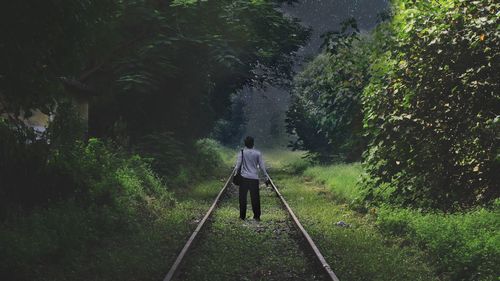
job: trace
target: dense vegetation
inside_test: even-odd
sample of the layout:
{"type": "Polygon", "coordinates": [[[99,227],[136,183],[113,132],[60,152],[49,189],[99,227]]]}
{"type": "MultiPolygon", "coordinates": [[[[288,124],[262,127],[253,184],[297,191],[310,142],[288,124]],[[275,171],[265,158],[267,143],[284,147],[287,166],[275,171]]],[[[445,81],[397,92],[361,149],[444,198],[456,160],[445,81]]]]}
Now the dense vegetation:
{"type": "Polygon", "coordinates": [[[358,165],[325,166],[308,168],[303,162],[292,166],[299,173],[329,187],[336,201],[349,204],[351,209],[359,211],[375,223],[378,229],[394,241],[401,241],[401,245],[420,247],[431,262],[438,277],[443,280],[495,280],[499,277],[498,266],[500,255],[499,225],[500,169],[499,125],[500,107],[500,41],[499,20],[500,4],[493,0],[477,1],[452,0],[434,1],[393,0],[389,18],[372,31],[359,34],[348,28],[327,37],[324,52],[307,65],[304,71],[295,78],[292,94],[295,99],[288,114],[289,130],[300,137],[294,146],[308,151],[314,158],[328,162],[357,160],[347,154],[356,152],[354,144],[362,144],[363,173],[358,165]]]}
{"type": "Polygon", "coordinates": [[[365,159],[370,178],[368,185],[375,196],[380,189],[390,190],[390,200],[408,205],[439,208],[446,210],[466,207],[488,202],[500,196],[498,171],[500,167],[498,142],[499,132],[500,74],[497,70],[500,63],[500,37],[498,12],[500,5],[497,1],[454,1],[427,2],[398,1],[394,3],[394,18],[386,28],[389,35],[382,37],[389,41],[386,49],[376,55],[371,67],[372,79],[364,94],[365,125],[370,136],[370,146],[365,159]]]}
{"type": "Polygon", "coordinates": [[[337,161],[355,161],[359,159],[366,146],[365,141],[362,135],[363,119],[361,108],[361,92],[368,82],[369,78],[368,68],[369,64],[368,54],[370,41],[359,35],[355,23],[347,22],[342,31],[330,34],[325,51],[308,64],[304,71],[295,77],[294,83],[292,104],[288,112],[288,131],[298,136],[298,140],[293,143],[293,149],[309,150],[309,156],[322,162],[337,161]]]}
{"type": "MultiPolygon", "coordinates": [[[[208,138],[216,124],[222,124],[220,138],[242,133],[238,111],[228,112],[228,106],[238,107],[236,92],[244,86],[258,86],[268,83],[279,84],[291,76],[293,54],[307,38],[308,31],[278,9],[283,1],[151,1],[147,0],[51,1],[4,2],[0,6],[0,34],[4,39],[0,45],[0,229],[1,264],[0,280],[32,280],[37,276],[44,280],[66,280],[71,276],[85,280],[94,279],[96,275],[109,280],[124,266],[139,269],[136,275],[116,274],[119,280],[158,279],[165,269],[164,258],[169,252],[164,245],[170,242],[170,250],[177,251],[177,241],[165,241],[165,233],[175,234],[180,230],[189,230],[192,212],[176,205],[175,191],[217,176],[224,166],[219,145],[208,138]],[[35,109],[52,117],[46,132],[36,132],[25,122],[35,109]],[[89,119],[87,123],[81,111],[89,100],[89,119]],[[127,241],[141,250],[123,250],[127,241]],[[179,217],[168,217],[178,209],[186,212],[179,217]],[[99,264],[109,252],[110,261],[99,264]],[[86,268],[87,260],[95,261],[86,268]]],[[[240,141],[234,138],[227,143],[240,141]]]]}
{"type": "MultiPolygon", "coordinates": [[[[264,83],[277,83],[290,76],[293,54],[307,37],[307,31],[294,20],[283,15],[277,8],[282,1],[108,1],[72,1],[50,1],[41,5],[35,1],[3,4],[2,13],[2,28],[14,23],[15,28],[1,29],[8,41],[0,45],[0,112],[2,116],[2,151],[1,166],[2,190],[17,190],[19,197],[23,194],[43,202],[66,196],[58,193],[73,193],[90,187],[87,178],[80,168],[85,166],[71,163],[81,159],[78,139],[84,139],[86,129],[78,123],[78,116],[72,116],[76,110],[71,108],[74,92],[90,96],[88,135],[111,141],[126,151],[140,154],[151,162],[152,168],[168,181],[174,182],[178,175],[189,178],[201,170],[193,157],[198,151],[196,140],[209,135],[217,119],[222,118],[239,120],[236,110],[230,115],[226,109],[232,102],[230,96],[245,85],[260,85],[264,83]],[[57,115],[56,119],[44,135],[36,134],[23,124],[23,118],[30,116],[33,108],[57,115]],[[20,180],[21,172],[32,175],[20,180]]],[[[241,134],[241,128],[233,126],[222,132],[220,138],[224,139],[228,134],[241,134]]],[[[28,205],[29,197],[6,201],[28,205]]],[[[235,139],[227,139],[228,143],[234,143],[235,139]]]]}
{"type": "Polygon", "coordinates": [[[374,201],[389,200],[402,205],[447,210],[455,210],[489,202],[500,195],[498,172],[500,168],[498,140],[499,92],[500,36],[498,29],[498,12],[500,5],[494,1],[402,1],[393,1],[392,17],[373,32],[362,36],[345,30],[327,38],[325,51],[306,67],[305,71],[295,78],[294,94],[295,100],[289,113],[289,129],[299,135],[298,147],[327,159],[335,155],[342,155],[341,160],[353,160],[365,146],[365,135],[369,144],[363,157],[368,175],[364,180],[367,188],[366,200],[374,201]]]}
{"type": "MultiPolygon", "coordinates": [[[[378,244],[378,235],[365,235],[374,230],[366,226],[371,224],[381,233],[388,245],[396,244],[398,249],[410,252],[418,247],[422,252],[423,258],[439,280],[496,280],[500,272],[497,265],[500,260],[500,210],[499,206],[500,200],[496,200],[492,206],[475,208],[466,212],[456,212],[452,214],[437,211],[424,213],[419,210],[398,207],[387,203],[377,207],[371,207],[367,210],[363,210],[363,206],[359,204],[363,193],[362,185],[356,184],[363,175],[361,164],[335,164],[324,166],[305,166],[302,177],[306,182],[302,184],[292,183],[299,192],[289,192],[288,197],[299,197],[309,193],[316,198],[305,204],[299,199],[296,204],[309,209],[308,215],[313,214],[312,221],[321,220],[329,221],[333,218],[351,224],[355,231],[349,235],[349,239],[338,244],[337,248],[328,245],[338,243],[346,231],[324,226],[329,223],[313,224],[312,228],[324,228],[317,237],[327,237],[325,249],[335,253],[352,243],[349,247],[350,251],[338,256],[334,260],[350,259],[357,254],[351,249],[363,246],[365,239],[373,239],[361,252],[370,254],[355,258],[359,260],[365,258],[374,260],[365,262],[365,264],[379,264],[377,255],[394,255],[391,249],[372,246],[378,244]],[[304,188],[303,185],[311,185],[311,181],[326,188],[309,187],[304,188]],[[330,199],[327,203],[317,199],[320,194],[330,199]],[[354,214],[346,210],[346,205],[358,212],[354,214]],[[331,208],[325,208],[321,204],[330,204],[331,208]]],[[[422,277],[422,271],[409,278],[387,278],[388,274],[380,276],[380,280],[396,280],[407,279],[416,280],[422,277]]],[[[410,266],[389,275],[393,277],[402,274],[409,274],[410,266]]],[[[373,275],[378,273],[367,273],[368,277],[373,275]]],[[[390,270],[382,266],[382,270],[390,270]]],[[[424,277],[430,281],[432,277],[424,277]]],[[[366,280],[366,276],[359,279],[366,280]]]]}
{"type": "MultiPolygon", "coordinates": [[[[164,273],[166,257],[189,232],[191,223],[214,194],[218,182],[195,189],[189,186],[218,175],[224,167],[224,149],[208,135],[231,147],[239,143],[245,127],[244,103],[238,91],[245,87],[286,84],[293,74],[293,55],[308,38],[308,31],[295,20],[283,14],[278,6],[287,1],[241,0],[140,0],[36,1],[6,1],[0,7],[0,113],[0,280],[88,280],[98,276],[104,280],[157,280],[164,273]],[[37,133],[25,123],[36,109],[51,116],[47,131],[37,133]],[[89,122],[82,122],[79,105],[89,100],[89,122]],[[184,204],[186,193],[201,200],[184,204]]],[[[322,53],[314,59],[294,78],[287,130],[298,138],[290,146],[307,152],[308,158],[324,163],[362,161],[362,163],[312,167],[303,159],[282,169],[289,196],[324,247],[337,243],[328,253],[349,279],[358,280],[389,278],[420,280],[497,280],[499,275],[500,119],[500,2],[493,0],[442,0],[434,1],[392,0],[391,10],[375,30],[360,32],[352,19],[346,22],[340,31],[326,34],[322,53]],[[360,225],[345,229],[332,227],[332,219],[349,219],[360,225]]],[[[275,137],[279,136],[281,116],[275,115],[269,120],[275,137]]]]}
{"type": "Polygon", "coordinates": [[[307,37],[307,32],[294,20],[283,16],[276,8],[279,1],[170,1],[108,1],[72,2],[49,1],[42,5],[33,1],[4,4],[2,20],[5,27],[15,25],[3,34],[9,41],[1,46],[2,75],[0,81],[3,104],[11,112],[43,107],[46,111],[53,110],[53,97],[64,95],[60,76],[85,85],[79,85],[93,91],[98,97],[94,99],[90,108],[90,133],[95,136],[115,138],[134,142],[143,135],[164,131],[174,132],[178,138],[191,139],[210,133],[214,121],[223,116],[230,102],[230,95],[243,86],[272,81],[276,83],[290,75],[293,53],[307,37]],[[254,72],[257,65],[261,71],[254,72]]]}

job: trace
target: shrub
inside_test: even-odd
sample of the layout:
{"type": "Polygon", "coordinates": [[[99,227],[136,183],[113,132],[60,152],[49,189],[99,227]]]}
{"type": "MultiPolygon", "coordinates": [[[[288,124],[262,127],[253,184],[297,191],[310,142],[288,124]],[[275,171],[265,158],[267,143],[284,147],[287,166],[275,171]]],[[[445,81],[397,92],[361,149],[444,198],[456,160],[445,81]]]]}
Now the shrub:
{"type": "Polygon", "coordinates": [[[161,133],[148,135],[142,138],[133,150],[150,161],[154,170],[171,186],[185,186],[202,177],[212,176],[220,170],[223,166],[223,148],[217,141],[210,139],[201,139],[197,141],[183,142],[179,140],[171,133],[161,133]]]}
{"type": "Polygon", "coordinates": [[[199,139],[195,144],[195,163],[194,170],[199,177],[205,177],[214,175],[218,171],[223,167],[222,148],[220,144],[216,141],[211,139],[199,139]]]}
{"type": "MultiPolygon", "coordinates": [[[[43,180],[37,187],[43,191],[53,189],[49,194],[64,194],[64,196],[50,197],[44,193],[45,204],[30,205],[30,212],[12,212],[1,221],[0,245],[2,252],[0,259],[0,280],[11,280],[14,276],[19,279],[33,280],[37,270],[32,267],[38,264],[41,268],[46,263],[56,263],[63,262],[65,258],[74,256],[75,252],[98,246],[102,238],[111,236],[119,232],[138,231],[139,224],[150,223],[164,214],[168,207],[175,203],[174,198],[160,179],[152,170],[149,164],[137,155],[130,156],[99,139],[90,139],[87,144],[78,141],[72,146],[66,146],[62,149],[52,150],[46,166],[46,173],[39,178],[43,180]]],[[[12,205],[25,207],[27,203],[20,198],[17,202],[7,202],[12,205]]],[[[19,191],[27,197],[32,196],[25,187],[19,191]]]]}
{"type": "Polygon", "coordinates": [[[475,1],[452,0],[446,1],[429,1],[395,0],[393,5],[395,14],[391,24],[380,28],[379,43],[383,47],[377,50],[371,69],[371,82],[364,92],[363,102],[367,132],[370,136],[371,142],[365,156],[366,167],[370,178],[367,183],[370,193],[367,199],[375,199],[380,186],[388,183],[393,189],[390,199],[394,202],[409,206],[452,210],[489,202],[500,196],[499,180],[498,114],[500,73],[498,69],[498,55],[500,51],[500,38],[497,13],[500,8],[500,4],[495,0],[475,1]]]}

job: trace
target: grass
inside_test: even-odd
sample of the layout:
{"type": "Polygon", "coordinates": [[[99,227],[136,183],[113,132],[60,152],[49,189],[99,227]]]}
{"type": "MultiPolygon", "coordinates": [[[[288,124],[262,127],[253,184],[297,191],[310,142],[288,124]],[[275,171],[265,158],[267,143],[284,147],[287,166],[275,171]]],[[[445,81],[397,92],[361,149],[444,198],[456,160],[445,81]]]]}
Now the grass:
{"type": "Polygon", "coordinates": [[[124,222],[102,220],[110,216],[106,214],[88,211],[69,203],[36,212],[30,216],[2,223],[0,235],[0,245],[2,245],[2,254],[0,260],[3,266],[16,264],[16,272],[9,272],[9,268],[3,268],[0,272],[3,280],[122,280],[162,280],[187,238],[207,209],[223,184],[220,180],[210,180],[194,186],[187,190],[176,190],[177,204],[157,211],[161,214],[156,217],[135,218],[129,221],[119,217],[115,218],[124,222]],[[64,245],[60,248],[46,250],[40,249],[40,245],[64,245]],[[52,253],[50,256],[40,256],[34,249],[52,253]],[[109,228],[95,234],[95,229],[100,226],[109,228]],[[94,239],[88,239],[88,235],[94,235],[94,239]]]}
{"type": "Polygon", "coordinates": [[[352,202],[359,199],[361,196],[361,191],[357,185],[362,173],[361,163],[356,163],[354,164],[340,164],[325,166],[314,166],[306,169],[303,174],[306,178],[312,180],[316,183],[326,186],[335,196],[339,200],[345,202],[352,202]]]}
{"type": "MultiPolygon", "coordinates": [[[[360,164],[341,164],[325,166],[309,166],[301,173],[295,173],[288,169],[275,170],[271,174],[274,179],[308,231],[313,237],[341,280],[448,280],[459,281],[481,280],[488,281],[499,280],[500,272],[498,266],[500,262],[500,199],[488,208],[480,207],[473,210],[451,214],[436,212],[423,213],[419,211],[386,205],[371,208],[369,214],[356,212],[357,204],[351,204],[361,196],[360,186],[356,184],[362,172],[360,164]],[[348,228],[336,226],[337,221],[343,221],[349,224],[348,228]]],[[[279,157],[280,153],[270,154],[279,157]]]]}
{"type": "MultiPolygon", "coordinates": [[[[231,194],[214,213],[213,221],[209,228],[200,239],[186,261],[177,280],[262,280],[322,280],[315,267],[310,264],[310,259],[299,246],[295,229],[290,225],[286,212],[281,208],[274,192],[262,187],[261,193],[262,211],[261,222],[256,222],[252,220],[243,221],[239,220],[238,197],[234,186],[231,194]]],[[[252,214],[250,206],[246,216],[251,218],[252,214]]]]}
{"type": "Polygon", "coordinates": [[[264,160],[268,168],[274,170],[285,170],[289,168],[293,165],[297,163],[302,163],[306,161],[302,158],[305,157],[305,152],[301,151],[297,151],[275,150],[262,150],[264,160]]]}
{"type": "Polygon", "coordinates": [[[377,210],[377,225],[381,231],[394,237],[400,237],[412,244],[419,245],[428,253],[428,259],[434,264],[441,279],[446,280],[497,280],[500,275],[500,228],[500,199],[495,207],[490,209],[480,208],[470,211],[461,213],[447,214],[439,212],[424,213],[414,210],[383,206],[377,210]]]}
{"type": "Polygon", "coordinates": [[[433,273],[433,268],[424,262],[424,256],[418,249],[409,247],[401,247],[380,233],[373,225],[369,218],[352,211],[346,204],[340,204],[335,199],[335,195],[327,186],[321,186],[314,182],[308,181],[301,177],[291,177],[286,174],[275,175],[275,180],[283,194],[307,230],[315,241],[329,263],[340,279],[353,281],[358,280],[438,280],[433,273]],[[335,224],[340,221],[347,223],[350,227],[340,227],[335,224]]]}

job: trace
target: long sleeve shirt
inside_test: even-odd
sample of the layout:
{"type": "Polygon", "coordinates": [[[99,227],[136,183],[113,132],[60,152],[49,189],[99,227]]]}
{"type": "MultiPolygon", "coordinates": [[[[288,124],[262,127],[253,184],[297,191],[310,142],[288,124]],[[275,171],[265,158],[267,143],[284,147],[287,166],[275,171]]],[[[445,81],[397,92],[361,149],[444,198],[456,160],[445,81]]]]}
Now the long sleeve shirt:
{"type": "MultiPolygon", "coordinates": [[[[243,158],[244,160],[241,169],[241,173],[242,177],[249,179],[259,179],[259,168],[266,177],[266,180],[269,179],[269,175],[268,175],[264,161],[261,152],[257,150],[252,148],[253,149],[243,148],[243,158]]],[[[242,162],[242,158],[241,151],[239,151],[235,169],[238,170],[239,166],[242,162]]]]}

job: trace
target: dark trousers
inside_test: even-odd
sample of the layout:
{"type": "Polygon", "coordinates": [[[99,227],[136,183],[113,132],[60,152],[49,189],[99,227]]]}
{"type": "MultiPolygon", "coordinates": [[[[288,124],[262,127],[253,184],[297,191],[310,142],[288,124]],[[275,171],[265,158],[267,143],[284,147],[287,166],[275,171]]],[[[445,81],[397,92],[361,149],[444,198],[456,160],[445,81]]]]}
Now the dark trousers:
{"type": "Polygon", "coordinates": [[[246,218],[247,201],[247,194],[249,190],[250,192],[252,210],[254,215],[254,219],[260,219],[261,212],[260,203],[259,185],[259,181],[255,179],[249,179],[243,178],[239,188],[239,198],[240,216],[241,220],[246,218]]]}

